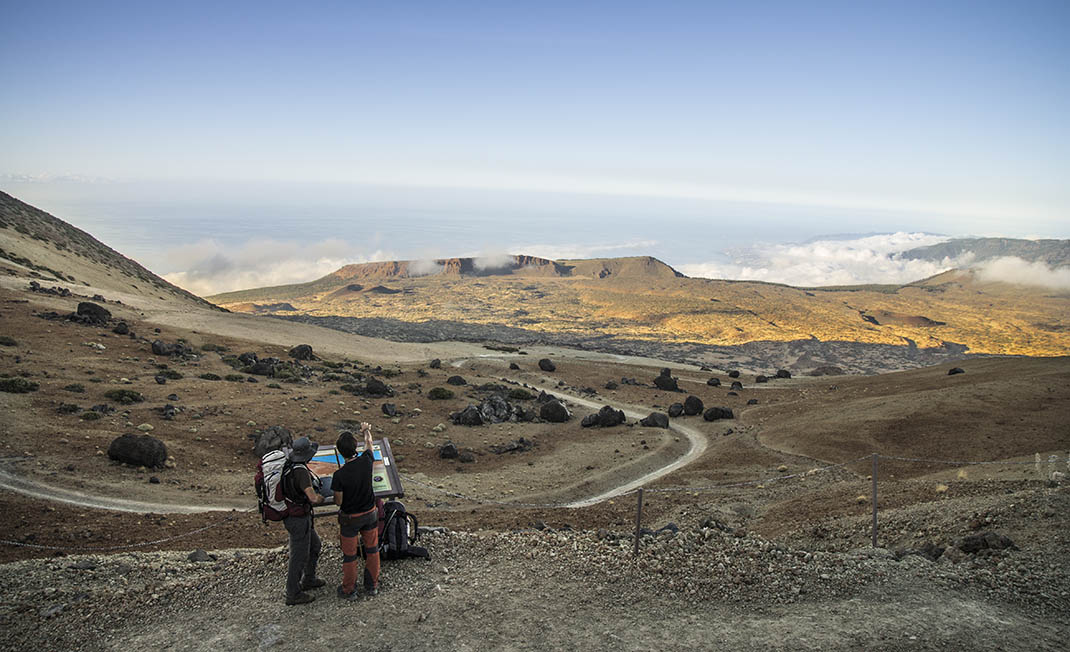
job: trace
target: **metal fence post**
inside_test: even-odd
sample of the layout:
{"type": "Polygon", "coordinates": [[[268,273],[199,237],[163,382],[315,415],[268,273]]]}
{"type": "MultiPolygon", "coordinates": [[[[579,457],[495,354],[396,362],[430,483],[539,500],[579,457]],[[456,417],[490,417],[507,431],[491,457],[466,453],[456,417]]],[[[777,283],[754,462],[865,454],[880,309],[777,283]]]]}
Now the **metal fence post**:
{"type": "Polygon", "coordinates": [[[878,518],[878,507],[877,503],[878,495],[877,485],[878,469],[878,461],[879,455],[875,452],[872,456],[872,547],[877,548],[878,518]]]}
{"type": "Polygon", "coordinates": [[[640,538],[641,518],[643,498],[643,488],[639,488],[638,490],[636,523],[634,544],[633,557],[638,557],[640,538]]]}

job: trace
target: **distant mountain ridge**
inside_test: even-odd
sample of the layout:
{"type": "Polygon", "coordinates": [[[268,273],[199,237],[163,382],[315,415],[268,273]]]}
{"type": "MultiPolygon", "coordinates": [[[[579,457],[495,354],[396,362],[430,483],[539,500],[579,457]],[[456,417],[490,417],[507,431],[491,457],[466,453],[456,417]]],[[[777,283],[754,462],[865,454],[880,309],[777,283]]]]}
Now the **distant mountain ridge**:
{"type": "Polygon", "coordinates": [[[958,238],[941,243],[911,249],[902,253],[901,257],[908,260],[923,260],[939,262],[947,259],[952,261],[970,252],[974,256],[971,262],[978,263],[997,258],[1010,256],[1020,258],[1029,262],[1042,262],[1053,267],[1070,266],[1070,240],[1047,239],[1043,240],[1032,240],[1005,238],[958,238]]]}
{"type": "Polygon", "coordinates": [[[581,259],[556,261],[527,255],[508,255],[497,257],[462,257],[427,260],[388,261],[345,265],[321,280],[335,278],[345,280],[419,278],[429,276],[461,277],[502,276],[507,275],[541,277],[586,277],[597,278],[618,277],[681,278],[685,276],[656,258],[645,256],[605,259],[581,259]]]}

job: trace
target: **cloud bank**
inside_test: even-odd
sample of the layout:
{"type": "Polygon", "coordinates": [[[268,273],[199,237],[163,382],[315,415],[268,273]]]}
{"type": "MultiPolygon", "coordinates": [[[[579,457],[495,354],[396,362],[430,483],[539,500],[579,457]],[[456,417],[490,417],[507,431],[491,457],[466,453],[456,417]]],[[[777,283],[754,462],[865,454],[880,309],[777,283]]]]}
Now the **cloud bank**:
{"type": "Polygon", "coordinates": [[[940,261],[908,260],[900,256],[906,250],[947,241],[948,237],[921,233],[905,233],[901,232],[844,239],[822,239],[800,244],[777,244],[754,246],[730,252],[731,261],[678,265],[677,269],[689,276],[733,280],[755,280],[801,286],[853,285],[858,284],[902,284],[928,277],[952,268],[966,266],[974,259],[971,253],[953,259],[947,258],[940,261]]]}
{"type": "Polygon", "coordinates": [[[1052,268],[1042,262],[1030,262],[1017,257],[1001,257],[986,262],[978,266],[977,275],[981,280],[990,282],[994,281],[1043,287],[1056,290],[1070,290],[1070,267],[1052,268]]]}
{"type": "Polygon", "coordinates": [[[200,296],[205,296],[236,290],[304,282],[319,278],[347,264],[396,259],[392,253],[378,250],[366,254],[338,238],[305,245],[300,245],[268,239],[256,239],[237,247],[226,247],[214,240],[204,240],[194,244],[171,248],[163,254],[165,268],[183,270],[163,275],[165,279],[200,296]]]}

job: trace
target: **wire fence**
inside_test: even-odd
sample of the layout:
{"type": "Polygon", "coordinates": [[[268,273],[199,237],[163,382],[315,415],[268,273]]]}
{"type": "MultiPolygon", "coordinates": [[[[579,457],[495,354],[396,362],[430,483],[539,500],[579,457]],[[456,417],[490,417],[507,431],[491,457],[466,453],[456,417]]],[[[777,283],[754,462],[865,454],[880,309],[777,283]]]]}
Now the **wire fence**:
{"type": "MultiPolygon", "coordinates": [[[[1045,461],[1038,452],[1033,461],[973,461],[915,458],[874,453],[850,460],[791,474],[781,474],[753,480],[694,486],[641,487],[606,496],[606,500],[637,495],[636,535],[636,555],[641,530],[642,498],[644,494],[705,493],[736,488],[754,487],[761,488],[777,483],[808,478],[867,461],[872,461],[873,546],[877,546],[877,480],[880,460],[917,464],[935,464],[959,467],[996,465],[1003,466],[1033,466],[1040,477],[1053,477],[1061,460],[1052,454],[1045,461]]],[[[63,545],[48,545],[0,539],[0,545],[42,550],[84,552],[112,552],[156,546],[192,536],[221,526],[247,514],[257,511],[256,506],[246,510],[234,512],[216,522],[182,533],[150,541],[112,546],[91,547],[63,545]]],[[[560,509],[577,507],[577,502],[552,502],[538,503],[477,497],[450,490],[407,476],[401,476],[404,482],[475,504],[526,509],[560,509]]],[[[1070,454],[1066,461],[1066,469],[1070,472],[1070,454]]]]}

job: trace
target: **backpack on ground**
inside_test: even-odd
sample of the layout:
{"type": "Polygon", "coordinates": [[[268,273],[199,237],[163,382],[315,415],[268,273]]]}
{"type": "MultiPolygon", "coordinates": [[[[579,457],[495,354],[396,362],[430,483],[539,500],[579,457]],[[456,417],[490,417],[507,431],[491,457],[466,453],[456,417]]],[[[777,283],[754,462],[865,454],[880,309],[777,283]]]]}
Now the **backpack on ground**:
{"type": "Polygon", "coordinates": [[[254,480],[260,512],[264,521],[280,521],[289,516],[304,516],[307,512],[305,501],[295,500],[287,494],[286,488],[295,465],[289,460],[285,450],[276,450],[266,453],[258,463],[256,476],[254,480]]]}
{"type": "Polygon", "coordinates": [[[414,514],[407,512],[403,503],[394,499],[383,504],[385,515],[380,546],[380,552],[388,559],[402,559],[412,557],[429,558],[426,548],[412,545],[419,539],[418,523],[414,514]]]}

